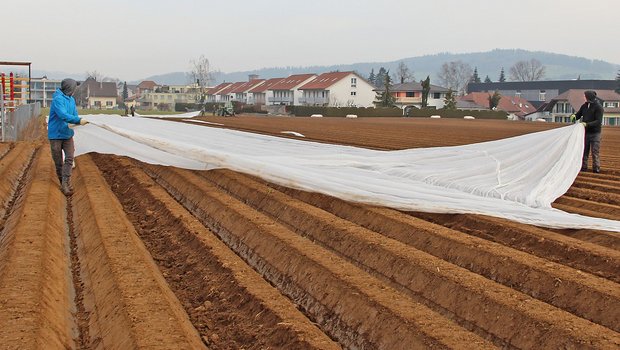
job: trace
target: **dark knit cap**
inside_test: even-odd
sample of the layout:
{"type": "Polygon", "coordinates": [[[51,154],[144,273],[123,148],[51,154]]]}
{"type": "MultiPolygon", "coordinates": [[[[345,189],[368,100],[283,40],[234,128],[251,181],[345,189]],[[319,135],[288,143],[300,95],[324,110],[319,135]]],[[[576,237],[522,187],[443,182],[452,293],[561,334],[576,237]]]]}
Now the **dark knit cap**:
{"type": "Polygon", "coordinates": [[[61,81],[61,91],[67,96],[72,96],[77,88],[78,84],[75,80],[70,78],[67,78],[61,81]]]}
{"type": "Polygon", "coordinates": [[[590,102],[594,102],[596,99],[597,95],[595,91],[589,90],[587,91],[584,92],[584,93],[586,100],[590,102]]]}

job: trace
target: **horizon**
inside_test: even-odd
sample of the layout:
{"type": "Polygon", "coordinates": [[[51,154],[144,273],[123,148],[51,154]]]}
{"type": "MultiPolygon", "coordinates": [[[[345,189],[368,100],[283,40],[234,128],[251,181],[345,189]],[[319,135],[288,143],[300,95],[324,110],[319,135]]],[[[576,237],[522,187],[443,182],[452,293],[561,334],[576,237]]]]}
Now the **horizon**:
{"type": "MultiPolygon", "coordinates": [[[[406,57],[390,61],[378,62],[364,62],[342,63],[335,63],[323,65],[293,66],[277,66],[254,68],[249,70],[225,72],[215,72],[223,75],[232,74],[250,73],[255,71],[275,69],[288,69],[286,68],[301,70],[308,69],[309,71],[313,68],[317,68],[337,66],[344,66],[366,64],[377,64],[377,65],[394,63],[406,60],[427,57],[446,55],[467,55],[491,53],[495,51],[525,51],[533,53],[549,54],[554,55],[560,55],[577,59],[582,59],[594,62],[599,62],[611,64],[616,66],[620,70],[620,64],[597,59],[590,59],[585,57],[573,56],[551,52],[537,51],[531,51],[520,48],[511,48],[507,49],[495,48],[487,51],[458,53],[448,52],[443,52],[431,54],[427,54],[411,57],[406,57]]],[[[77,80],[78,78],[82,80],[86,79],[86,73],[53,71],[47,70],[44,68],[32,68],[33,72],[44,72],[40,75],[50,75],[55,78],[49,79],[62,79],[62,77],[71,77],[77,80]]],[[[138,79],[123,79],[120,77],[111,77],[107,75],[102,76],[105,78],[112,78],[127,82],[138,82],[150,79],[154,77],[182,73],[188,74],[188,71],[169,71],[165,72],[153,72],[153,73],[138,79]]],[[[20,68],[12,72],[19,72],[23,73],[28,71],[20,68]]],[[[540,80],[576,80],[574,79],[548,79],[544,78],[540,80]]],[[[584,78],[583,80],[609,80],[603,78],[597,79],[584,78]]],[[[33,74],[33,78],[40,78],[40,76],[36,76],[33,74]]],[[[510,66],[506,66],[506,72],[510,66]]],[[[614,79],[614,76],[608,79],[614,79]]],[[[92,69],[100,73],[102,72],[92,69]]],[[[33,66],[36,64],[33,61],[33,66]]]]}
{"type": "Polygon", "coordinates": [[[438,55],[445,53],[462,54],[491,51],[495,49],[512,50],[518,41],[519,49],[560,54],[620,64],[620,49],[610,43],[616,42],[616,16],[620,11],[620,1],[604,0],[587,4],[575,0],[539,2],[535,0],[522,0],[519,5],[519,12],[500,2],[481,0],[476,6],[456,0],[447,0],[441,4],[424,3],[418,4],[403,0],[387,0],[378,5],[369,0],[344,0],[337,3],[317,0],[311,4],[278,0],[243,1],[233,10],[224,3],[206,3],[194,0],[134,2],[126,3],[119,0],[111,0],[101,7],[98,1],[88,0],[78,2],[61,0],[51,3],[41,0],[28,2],[11,2],[3,6],[7,13],[18,14],[4,18],[4,25],[21,29],[5,37],[3,47],[10,47],[0,60],[33,62],[37,70],[75,74],[96,71],[104,76],[133,81],[156,75],[189,71],[190,61],[206,55],[214,71],[240,72],[279,67],[308,67],[396,61],[408,58],[438,55]],[[579,24],[580,18],[596,15],[596,30],[584,30],[579,24]],[[538,17],[538,13],[553,13],[542,20],[538,17]],[[485,9],[483,18],[479,9],[485,9]]]}

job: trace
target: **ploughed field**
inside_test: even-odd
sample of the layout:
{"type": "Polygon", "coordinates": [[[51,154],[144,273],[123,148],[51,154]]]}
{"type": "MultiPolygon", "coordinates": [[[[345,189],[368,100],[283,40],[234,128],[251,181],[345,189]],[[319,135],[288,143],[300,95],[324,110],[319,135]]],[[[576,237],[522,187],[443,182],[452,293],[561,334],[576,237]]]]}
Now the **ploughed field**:
{"type": "MultiPolygon", "coordinates": [[[[484,216],[413,213],[346,202],[333,197],[276,186],[252,176],[227,170],[197,171],[150,165],[123,157],[95,154],[79,156],[74,173],[75,194],[67,198],[61,193],[46,142],[0,143],[0,349],[119,348],[208,349],[306,349],[519,348],[616,349],[620,347],[620,235],[589,230],[551,230],[484,216]]],[[[236,129],[289,137],[281,131],[302,132],[308,140],[382,149],[458,145],[503,138],[551,128],[548,124],[497,121],[384,118],[369,119],[256,117],[244,116],[234,118],[208,117],[201,119],[236,129]]],[[[620,220],[620,128],[606,128],[603,135],[602,174],[581,173],[570,190],[553,205],[566,211],[620,220]]],[[[195,127],[223,127],[202,124],[195,127]]]]}

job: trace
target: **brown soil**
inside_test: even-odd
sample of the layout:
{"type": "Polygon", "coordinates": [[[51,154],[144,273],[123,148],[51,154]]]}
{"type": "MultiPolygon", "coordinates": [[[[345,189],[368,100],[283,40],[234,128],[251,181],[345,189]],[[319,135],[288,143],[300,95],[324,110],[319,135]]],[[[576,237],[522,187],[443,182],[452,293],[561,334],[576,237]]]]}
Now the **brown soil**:
{"type": "MultiPolygon", "coordinates": [[[[581,348],[615,349],[620,347],[620,235],[614,233],[589,230],[551,230],[483,216],[412,213],[346,202],[333,197],[276,186],[256,178],[226,170],[200,172],[148,165],[121,157],[97,155],[79,157],[74,179],[75,194],[67,200],[59,192],[47,145],[0,144],[0,325],[0,343],[9,348],[120,348],[305,349],[355,348],[376,349],[445,348],[581,348]]],[[[237,118],[209,117],[204,119],[237,129],[288,137],[280,131],[298,131],[311,140],[381,149],[457,145],[503,138],[556,127],[552,124],[494,121],[403,118],[291,118],[242,116],[237,118]]],[[[620,128],[605,128],[602,146],[603,174],[581,173],[570,190],[553,205],[563,210],[619,220],[620,210],[620,128]]]]}

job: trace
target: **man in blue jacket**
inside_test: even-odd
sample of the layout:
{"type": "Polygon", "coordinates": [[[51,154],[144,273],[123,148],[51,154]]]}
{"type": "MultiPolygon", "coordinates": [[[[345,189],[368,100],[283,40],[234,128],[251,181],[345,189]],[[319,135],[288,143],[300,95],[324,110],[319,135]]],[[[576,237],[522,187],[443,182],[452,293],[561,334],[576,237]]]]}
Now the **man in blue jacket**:
{"type": "Polygon", "coordinates": [[[71,195],[73,191],[71,184],[71,174],[75,149],[73,139],[74,131],[68,127],[68,123],[83,125],[89,123],[78,116],[75,100],[73,96],[77,88],[77,82],[72,79],[64,79],[61,83],[61,88],[55,91],[50,109],[48,125],[48,137],[50,144],[52,157],[55,164],[57,175],[61,184],[61,189],[65,195],[71,195]],[[63,151],[64,153],[64,165],[63,162],[63,151]]]}

